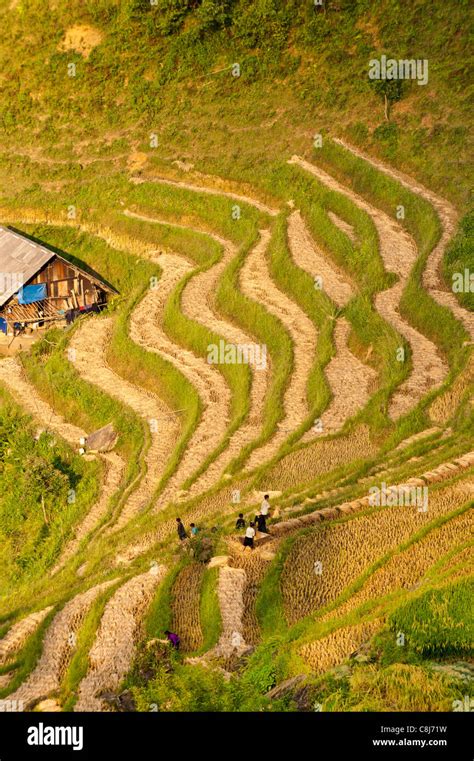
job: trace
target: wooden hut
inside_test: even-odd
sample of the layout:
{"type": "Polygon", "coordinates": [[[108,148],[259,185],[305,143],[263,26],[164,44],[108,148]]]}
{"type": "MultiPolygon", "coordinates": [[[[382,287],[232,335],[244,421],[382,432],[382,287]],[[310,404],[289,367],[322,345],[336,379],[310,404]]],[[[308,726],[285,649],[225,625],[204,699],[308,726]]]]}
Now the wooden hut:
{"type": "Polygon", "coordinates": [[[14,335],[24,331],[31,332],[42,327],[49,327],[52,322],[64,320],[70,322],[83,312],[100,310],[107,302],[108,297],[117,292],[113,287],[106,283],[96,274],[84,269],[55,252],[14,230],[0,226],[0,331],[7,335],[14,335]]]}

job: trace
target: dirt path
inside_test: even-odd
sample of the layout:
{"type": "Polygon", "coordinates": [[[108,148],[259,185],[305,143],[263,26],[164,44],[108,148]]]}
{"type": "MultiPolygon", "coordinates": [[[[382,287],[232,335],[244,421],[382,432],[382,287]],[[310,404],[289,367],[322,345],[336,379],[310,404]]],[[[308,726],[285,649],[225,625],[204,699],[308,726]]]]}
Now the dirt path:
{"type": "Polygon", "coordinates": [[[340,217],[330,210],[327,210],[327,214],[330,220],[350,239],[353,244],[358,244],[358,238],[352,225],[348,223],[340,217]]]}
{"type": "Polygon", "coordinates": [[[179,424],[171,410],[159,397],[125,380],[109,367],[106,360],[106,354],[113,323],[112,318],[89,318],[83,322],[73,336],[69,346],[68,356],[73,360],[73,366],[82,378],[134,410],[137,415],[146,421],[150,429],[151,444],[145,456],[146,473],[135,490],[130,494],[113,529],[117,530],[143,509],[151,498],[163,474],[169,456],[173,449],[179,433],[179,424]]]}
{"type": "Polygon", "coordinates": [[[379,238],[381,255],[387,270],[395,272],[399,277],[399,281],[391,288],[377,294],[374,304],[380,313],[411,345],[413,369],[407,380],[402,383],[392,396],[389,406],[389,416],[395,419],[408,412],[425,394],[441,385],[448,372],[447,364],[440,356],[435,345],[406,322],[400,315],[398,306],[411,269],[417,257],[416,247],[412,239],[395,220],[366,202],[363,198],[344,186],[323,170],[298,157],[293,156],[290,163],[297,164],[314,175],[329,188],[346,196],[369,215],[375,224],[379,238]]]}
{"type": "MultiPolygon", "coordinates": [[[[169,499],[176,499],[176,493],[182,483],[194,473],[206,458],[218,445],[225,435],[230,418],[231,392],[220,371],[201,357],[173,342],[165,334],[162,327],[163,311],[167,300],[176,284],[192,270],[192,266],[181,257],[169,254],[164,254],[153,259],[162,269],[162,275],[157,288],[149,290],[132,314],[130,324],[130,338],[148,351],[153,351],[164,357],[180,370],[193,385],[199,394],[203,407],[203,412],[197,427],[192,435],[180,462],[159,500],[160,504],[164,504],[169,499]]],[[[208,476],[199,478],[201,487],[211,483],[208,476]]]]}
{"type": "MultiPolygon", "coordinates": [[[[222,319],[215,310],[213,297],[218,287],[218,283],[227,265],[238,253],[237,247],[229,241],[214,233],[206,232],[208,236],[212,238],[222,246],[223,254],[220,260],[210,269],[198,273],[188,283],[182,294],[181,309],[186,316],[223,337],[229,344],[250,346],[253,357],[259,357],[259,348],[252,339],[235,324],[222,319]]],[[[208,485],[216,482],[230,461],[239,454],[242,448],[256,438],[263,423],[262,416],[264,401],[271,373],[271,362],[267,354],[266,368],[259,369],[256,363],[248,362],[252,372],[252,384],[250,394],[250,409],[246,420],[232,436],[228,446],[222,454],[217,457],[203,475],[192,486],[189,493],[196,494],[208,485]]],[[[127,212],[129,216],[157,224],[164,224],[203,234],[202,230],[149,217],[142,214],[127,212]]],[[[158,509],[164,503],[161,498],[157,504],[158,509]]]]}
{"type": "MultiPolygon", "coordinates": [[[[350,324],[344,319],[337,319],[335,326],[334,337],[336,353],[324,370],[332,395],[332,400],[328,408],[321,417],[322,430],[319,434],[312,429],[302,437],[302,441],[308,441],[317,435],[331,433],[341,428],[347,419],[353,416],[365,406],[376,383],[377,373],[369,366],[361,362],[349,349],[347,343],[350,332],[350,324]]],[[[319,251],[311,237],[299,211],[295,211],[289,216],[288,234],[291,253],[296,265],[307,272],[313,278],[319,276],[322,280],[322,289],[331,300],[340,308],[345,306],[354,295],[355,289],[342,272],[319,251]]]]}
{"type": "Polygon", "coordinates": [[[244,592],[246,584],[246,572],[241,568],[236,568],[229,566],[225,566],[219,569],[218,595],[222,624],[222,630],[218,643],[212,652],[213,655],[227,657],[236,652],[243,651],[248,647],[245,642],[243,636],[244,592]]]}
{"type": "Polygon", "coordinates": [[[395,447],[394,452],[397,452],[406,448],[410,446],[414,443],[421,441],[427,437],[439,433],[442,429],[436,426],[437,427],[431,427],[410,436],[403,440],[395,447]]]}
{"type": "Polygon", "coordinates": [[[51,610],[53,606],[49,606],[25,617],[14,624],[0,641],[0,665],[2,665],[21,649],[26,640],[34,633],[51,610]]]}
{"type": "Polygon", "coordinates": [[[116,690],[131,667],[136,646],[141,620],[157,586],[163,578],[166,568],[159,566],[152,571],[148,571],[129,580],[118,589],[107,603],[92,647],[89,654],[89,671],[79,685],[78,700],[74,708],[75,712],[90,711],[105,711],[106,706],[100,697],[101,693],[116,690]]]}
{"type": "MultiPolygon", "coordinates": [[[[350,325],[346,319],[341,318],[336,322],[334,335],[336,352],[326,367],[325,372],[333,397],[327,409],[321,416],[321,434],[325,435],[340,430],[345,422],[359,412],[367,403],[376,385],[378,376],[375,370],[362,362],[349,350],[347,343],[351,329],[350,325]]],[[[303,437],[303,441],[313,439],[316,434],[312,431],[308,431],[303,437]]]]}
{"type": "Polygon", "coordinates": [[[23,684],[13,693],[9,696],[10,700],[23,700],[25,709],[30,707],[39,700],[46,697],[54,690],[59,689],[62,679],[76,647],[76,635],[88,610],[97,597],[112,585],[115,581],[108,581],[77,595],[65,605],[63,609],[56,615],[46,632],[43,642],[42,654],[36,667],[23,684]]]}
{"type": "Polygon", "coordinates": [[[249,254],[240,273],[240,286],[245,295],[263,305],[269,313],[277,317],[291,338],[293,351],[293,367],[284,396],[283,403],[284,416],[279,426],[280,430],[273,435],[265,445],[253,451],[247,463],[247,468],[253,469],[274,455],[281,445],[296,428],[303,423],[309,413],[307,394],[307,388],[316,352],[317,334],[314,325],[299,306],[281,291],[273,282],[265,254],[270,241],[270,230],[261,230],[259,241],[249,254]]]}
{"type": "MultiPolygon", "coordinates": [[[[74,425],[67,422],[54,411],[52,407],[40,397],[36,389],[26,376],[19,360],[13,356],[0,361],[0,380],[22,407],[47,429],[52,431],[68,442],[77,451],[80,439],[87,436],[86,432],[74,425]]],[[[76,551],[80,543],[95,527],[102,519],[106,515],[110,499],[120,485],[125,469],[125,462],[115,451],[98,455],[104,466],[100,497],[83,519],[74,530],[74,536],[67,544],[51,573],[58,572],[76,551]]]]}
{"type": "Polygon", "coordinates": [[[339,307],[344,307],[354,295],[354,287],[346,275],[319,250],[311,236],[299,210],[290,215],[288,221],[288,237],[291,254],[296,265],[307,272],[314,279],[319,276],[322,281],[322,291],[339,307]]]}
{"type": "Polygon", "coordinates": [[[453,292],[447,289],[440,273],[441,265],[445,251],[449,242],[456,230],[458,222],[458,215],[456,210],[450,203],[405,174],[367,155],[340,139],[334,139],[334,141],[358,157],[369,163],[377,169],[396,180],[411,192],[419,195],[429,202],[435,209],[440,219],[442,228],[442,234],[439,241],[430,254],[423,275],[422,281],[424,286],[438,303],[450,309],[457,318],[461,321],[474,341],[474,314],[462,307],[455,297],[453,292]]]}

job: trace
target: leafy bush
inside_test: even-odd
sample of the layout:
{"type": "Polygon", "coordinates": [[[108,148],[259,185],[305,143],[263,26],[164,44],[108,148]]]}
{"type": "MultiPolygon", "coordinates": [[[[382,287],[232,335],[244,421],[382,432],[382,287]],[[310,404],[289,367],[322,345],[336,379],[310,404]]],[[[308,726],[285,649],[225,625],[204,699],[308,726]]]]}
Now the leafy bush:
{"type": "Polygon", "coordinates": [[[20,413],[16,407],[5,404],[0,410],[0,542],[2,546],[2,575],[6,582],[21,578],[25,573],[29,576],[38,574],[52,562],[68,531],[78,517],[96,495],[97,485],[92,475],[97,473],[97,464],[91,464],[72,454],[64,444],[56,442],[50,434],[45,432],[35,436],[33,428],[28,418],[20,413]]]}
{"type": "Polygon", "coordinates": [[[272,636],[266,641],[265,646],[259,648],[250,658],[248,664],[248,668],[242,678],[243,683],[249,687],[249,689],[258,694],[264,694],[274,687],[285,678],[286,673],[287,659],[289,656],[289,651],[281,647],[282,643],[282,638],[277,636],[272,636]]]}
{"type": "Polygon", "coordinates": [[[244,4],[241,10],[235,16],[233,25],[236,37],[248,48],[259,48],[270,50],[274,53],[283,48],[287,41],[289,30],[293,16],[287,4],[283,3],[279,0],[259,0],[249,5],[244,4]]]}
{"type": "Polygon", "coordinates": [[[255,689],[234,675],[228,682],[220,670],[196,665],[192,666],[180,664],[177,656],[173,656],[167,663],[159,663],[154,677],[142,688],[132,688],[138,711],[179,712],[225,712],[279,710],[280,705],[276,702],[271,704],[264,696],[255,693],[255,689]]]}
{"type": "Polygon", "coordinates": [[[198,10],[197,15],[203,29],[209,29],[214,30],[226,26],[231,22],[232,16],[232,6],[235,0],[202,0],[202,3],[198,10]]]}

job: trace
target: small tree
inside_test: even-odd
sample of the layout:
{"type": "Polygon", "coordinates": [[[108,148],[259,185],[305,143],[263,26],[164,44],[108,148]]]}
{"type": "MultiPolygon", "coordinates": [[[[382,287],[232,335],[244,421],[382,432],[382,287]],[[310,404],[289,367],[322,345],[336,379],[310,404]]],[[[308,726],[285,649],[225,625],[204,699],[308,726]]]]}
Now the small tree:
{"type": "Polygon", "coordinates": [[[402,79],[381,79],[379,80],[373,80],[372,82],[376,92],[380,96],[384,99],[384,109],[385,119],[389,121],[391,105],[395,102],[398,102],[402,96],[402,79]]]}
{"type": "Polygon", "coordinates": [[[37,454],[32,454],[27,459],[25,463],[25,469],[28,474],[28,478],[26,486],[26,497],[32,499],[41,505],[42,510],[45,523],[48,524],[48,517],[45,504],[50,503],[54,500],[65,500],[69,486],[69,481],[68,476],[55,468],[52,462],[37,454]]]}

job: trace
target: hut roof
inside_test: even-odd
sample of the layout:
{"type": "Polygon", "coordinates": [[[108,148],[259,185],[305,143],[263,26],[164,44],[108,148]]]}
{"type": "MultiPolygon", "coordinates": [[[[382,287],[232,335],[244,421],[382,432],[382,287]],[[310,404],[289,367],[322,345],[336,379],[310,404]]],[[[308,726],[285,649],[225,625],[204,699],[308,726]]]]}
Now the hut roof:
{"type": "Polygon", "coordinates": [[[54,252],[26,238],[7,228],[0,226],[0,268],[3,278],[3,284],[0,284],[0,307],[4,305],[19,288],[29,280],[49,261],[55,256],[54,252]],[[21,276],[21,283],[17,280],[21,276]]]}
{"type": "Polygon", "coordinates": [[[56,252],[6,227],[0,226],[0,272],[2,276],[2,282],[0,282],[0,308],[4,306],[15,293],[30,280],[53,258],[60,259],[100,286],[103,290],[113,293],[118,293],[111,285],[105,282],[95,274],[82,268],[75,263],[61,256],[56,252]]]}

